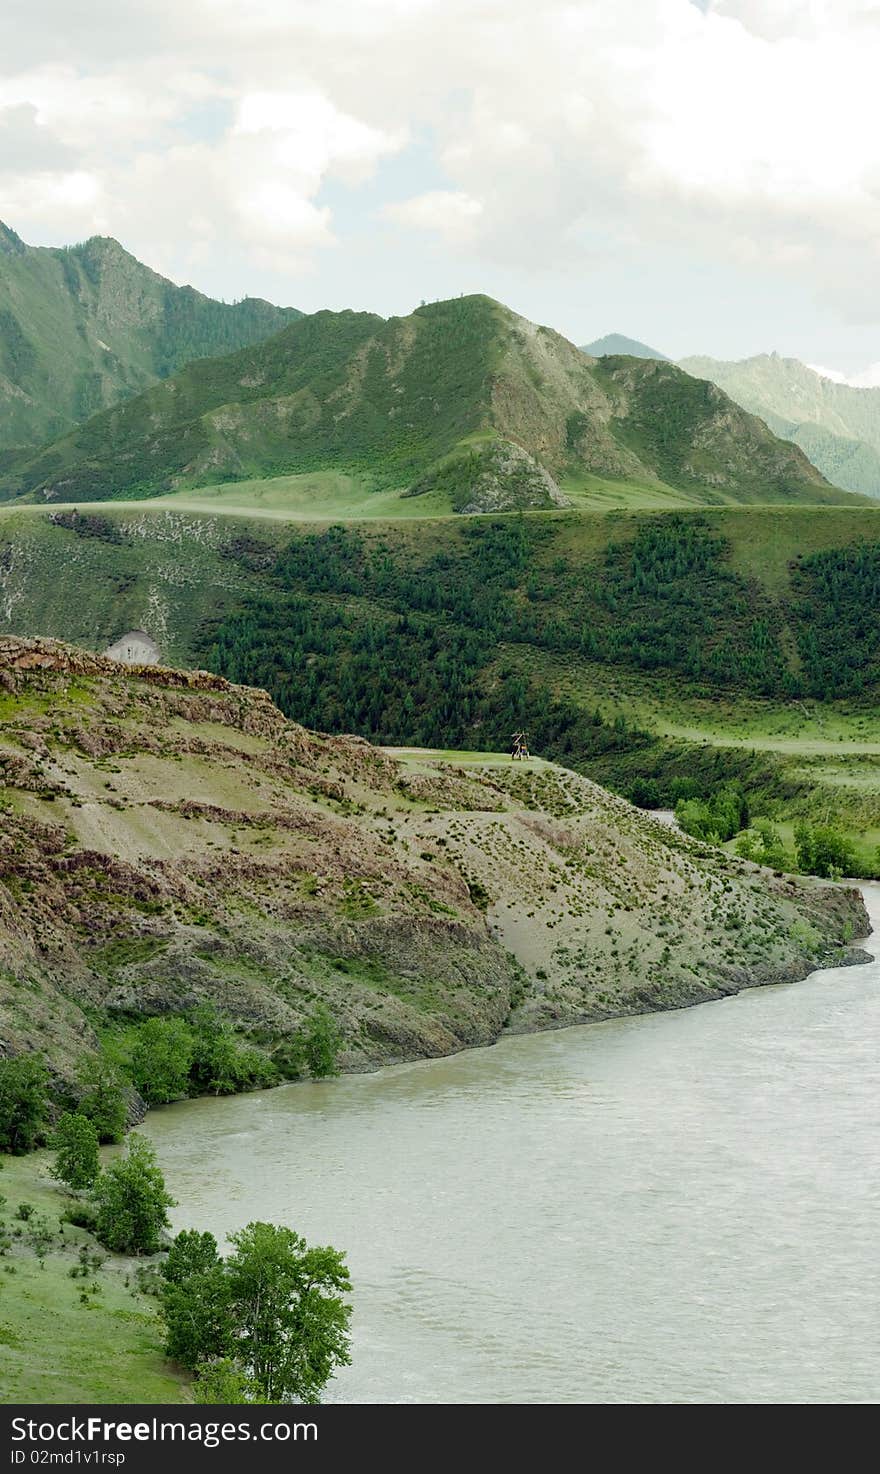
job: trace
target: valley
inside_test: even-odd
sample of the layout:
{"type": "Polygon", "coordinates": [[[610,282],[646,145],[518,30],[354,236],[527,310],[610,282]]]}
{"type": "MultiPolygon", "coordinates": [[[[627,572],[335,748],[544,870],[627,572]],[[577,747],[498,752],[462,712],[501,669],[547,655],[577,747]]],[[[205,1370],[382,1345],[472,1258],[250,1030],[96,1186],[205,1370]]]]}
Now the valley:
{"type": "MultiPolygon", "coordinates": [[[[857,880],[880,875],[880,541],[875,503],[834,486],[794,447],[712,385],[628,339],[593,346],[649,352],[594,357],[484,296],[427,304],[405,319],[356,312],[289,314],[279,332],[267,303],[244,313],[251,338],[234,352],[207,356],[234,324],[207,299],[167,309],[206,334],[181,367],[163,328],[161,363],[112,381],[49,443],[11,449],[0,468],[0,1057],[47,1064],[48,1114],[85,1109],[93,1079],[103,1079],[125,1121],[158,1142],[181,1183],[175,1227],[226,1218],[189,1163],[188,1121],[211,1134],[227,1096],[259,1158],[276,1112],[309,1133],[316,1107],[358,1134],[359,1077],[405,1141],[393,1104],[407,1068],[461,1054],[492,1096],[511,1041],[587,1023],[609,1029],[829,970],[860,969],[870,922],[857,880]],[[510,734],[524,729],[534,757],[511,762],[510,734]],[[100,654],[129,645],[152,663],[132,666],[100,654]]],[[[16,1395],[48,1399],[39,1319],[49,1302],[61,1305],[56,1393],[83,1396],[82,1356],[95,1358],[87,1386],[114,1400],[183,1401],[200,1391],[163,1353],[154,1274],[98,1247],[94,1215],[80,1193],[70,1216],[38,1150],[3,1175],[25,1206],[0,1228],[0,1268],[18,1276],[0,1332],[13,1357],[16,1395]]],[[[94,270],[96,291],[120,265],[114,242],[77,248],[70,270],[94,270]]],[[[221,1181],[242,1172],[248,1203],[259,1196],[232,1148],[222,1150],[221,1181]]],[[[598,1061],[605,1041],[649,1036],[589,1034],[598,1061]]],[[[266,1209],[287,1219],[291,1206],[269,1193],[266,1209]]],[[[320,1160],[340,1152],[329,1125],[320,1160]]],[[[344,1212],[326,1231],[350,1239],[344,1212]]],[[[374,1384],[339,1381],[372,1397],[374,1384]]],[[[710,1022],[707,1045],[725,1058],[710,1022]]]]}
{"type": "Polygon", "coordinates": [[[605,514],[574,508],[497,519],[461,519],[447,512],[411,517],[424,499],[364,493],[369,517],[352,507],[350,482],[326,475],[238,485],[189,504],[190,492],[154,501],[50,509],[18,506],[0,509],[0,628],[17,635],[34,631],[102,651],[126,629],[147,629],[169,663],[206,668],[268,689],[293,719],[329,730],[354,730],[378,742],[478,749],[504,745],[516,724],[529,726],[534,748],[628,794],[637,778],[655,779],[667,805],[676,780],[689,774],[707,786],[742,781],[754,807],[790,835],[798,820],[838,823],[854,837],[861,873],[876,874],[880,813],[874,782],[880,732],[878,718],[874,508],[684,508],[659,516],[638,502],[605,514]],[[845,581],[831,622],[822,615],[827,559],[845,581]],[[362,646],[370,629],[390,643],[380,662],[362,646]],[[429,683],[439,652],[441,687],[429,683]],[[687,590],[675,568],[692,567],[687,590]],[[308,679],[290,680],[298,665],[308,679]]]}
{"type": "Polygon", "coordinates": [[[302,1442],[351,1461],[420,1424],[441,1418],[457,1452],[457,1406],[504,1407],[513,1456],[553,1449],[553,1405],[824,1405],[880,1402],[877,1149],[880,1102],[880,332],[877,309],[879,0],[640,0],[639,6],[406,0],[35,5],[13,0],[0,63],[0,1412],[13,1464],[290,1474],[302,1442]]]}

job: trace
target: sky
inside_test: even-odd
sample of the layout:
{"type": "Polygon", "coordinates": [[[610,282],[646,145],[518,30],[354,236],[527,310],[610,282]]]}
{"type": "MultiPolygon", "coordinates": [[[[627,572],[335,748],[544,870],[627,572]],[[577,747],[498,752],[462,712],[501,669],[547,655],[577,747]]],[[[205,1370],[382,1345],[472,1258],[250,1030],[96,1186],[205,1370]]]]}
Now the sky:
{"type": "Polygon", "coordinates": [[[106,233],[168,277],[230,301],[249,294],[310,310],[349,307],[402,315],[423,301],[482,290],[581,344],[613,330],[644,340],[673,357],[703,352],[727,359],[774,349],[847,376],[880,375],[880,139],[875,102],[880,64],[880,0],[42,0],[4,0],[4,45],[0,61],[0,217],[32,245],[59,245],[106,233]]]}

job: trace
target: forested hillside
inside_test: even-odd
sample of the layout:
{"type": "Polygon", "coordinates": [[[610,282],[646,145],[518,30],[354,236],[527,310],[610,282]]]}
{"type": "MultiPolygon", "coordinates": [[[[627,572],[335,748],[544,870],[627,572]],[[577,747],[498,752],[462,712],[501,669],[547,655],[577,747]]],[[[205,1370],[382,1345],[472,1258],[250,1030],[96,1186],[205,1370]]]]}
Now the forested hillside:
{"type": "Polygon", "coordinates": [[[324,730],[357,732],[386,743],[503,750],[517,727],[526,726],[535,748],[627,793],[649,793],[669,806],[685,791],[704,793],[735,779],[772,811],[812,818],[821,813],[880,835],[875,769],[880,742],[871,714],[880,693],[880,539],[874,509],[727,509],[677,514],[546,515],[292,529],[282,523],[188,514],[140,503],[93,512],[7,510],[0,519],[0,630],[67,636],[100,651],[127,629],[145,628],[168,660],[200,666],[267,688],[290,716],[324,730]]]}
{"type": "Polygon", "coordinates": [[[204,654],[227,677],[267,687],[292,716],[318,728],[358,730],[378,741],[473,747],[480,733],[495,746],[531,712],[542,746],[555,743],[563,712],[534,701],[522,679],[494,666],[499,647],[523,646],[561,658],[675,674],[694,686],[727,688],[774,698],[836,698],[875,690],[880,680],[880,543],[822,552],[799,559],[792,573],[791,598],[783,604],[732,566],[729,540],[699,517],[669,516],[643,520],[618,541],[613,535],[587,566],[554,555],[554,528],[527,518],[471,524],[440,550],[421,557],[389,536],[340,527],[294,537],[267,574],[272,591],[221,622],[204,654]],[[492,665],[492,681],[480,680],[492,665]]]}

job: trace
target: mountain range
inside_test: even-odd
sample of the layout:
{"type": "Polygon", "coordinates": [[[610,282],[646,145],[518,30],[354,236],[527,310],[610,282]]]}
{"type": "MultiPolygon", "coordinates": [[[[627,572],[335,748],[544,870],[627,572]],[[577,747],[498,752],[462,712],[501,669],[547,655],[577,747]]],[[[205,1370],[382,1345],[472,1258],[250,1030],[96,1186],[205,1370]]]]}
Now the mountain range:
{"type": "Polygon", "coordinates": [[[343,472],[365,489],[428,498],[426,505],[462,512],[554,507],[596,479],[672,491],[679,502],[839,501],[837,489],[880,496],[880,391],[835,383],[794,360],[767,355],[737,363],[690,357],[679,366],[643,342],[613,332],[579,349],[551,329],[532,324],[486,296],[471,296],[422,307],[408,317],[384,319],[361,311],[302,313],[252,298],[228,305],[164,279],[110,238],[97,237],[67,248],[32,247],[0,223],[0,499],[87,500],[158,495],[179,489],[306,472],[343,472]]]}
{"type": "Polygon", "coordinates": [[[759,415],[775,433],[797,444],[832,483],[851,491],[880,497],[880,388],[858,388],[831,380],[797,360],[770,353],[738,361],[723,361],[700,356],[681,359],[681,366],[691,373],[711,380],[751,413],[759,415]]]}
{"type": "Polygon", "coordinates": [[[189,287],[176,286],[138,261],[113,239],[96,237],[69,248],[36,248],[26,245],[12,229],[0,223],[0,465],[9,463],[22,448],[36,446],[63,433],[96,412],[175,372],[190,360],[256,343],[299,315],[295,308],[282,309],[255,298],[228,305],[211,299],[189,287]]]}
{"type": "Polygon", "coordinates": [[[485,295],[424,305],[408,317],[384,319],[369,313],[323,311],[294,321],[270,338],[232,354],[191,362],[177,374],[99,414],[0,477],[0,496],[65,502],[160,495],[179,488],[332,469],[358,477],[372,489],[395,487],[411,497],[440,492],[454,511],[479,511],[560,505],[567,489],[595,477],[672,487],[693,502],[782,501],[839,502],[847,497],[829,484],[800,450],[779,439],[714,385],[666,361],[612,356],[593,360],[555,331],[529,322],[485,295]]]}

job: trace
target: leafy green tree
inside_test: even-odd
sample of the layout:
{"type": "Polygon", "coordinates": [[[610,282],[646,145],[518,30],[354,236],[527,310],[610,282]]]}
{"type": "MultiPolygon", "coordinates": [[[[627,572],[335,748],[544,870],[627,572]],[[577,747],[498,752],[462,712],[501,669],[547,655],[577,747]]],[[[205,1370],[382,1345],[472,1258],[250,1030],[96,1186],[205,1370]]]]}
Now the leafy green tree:
{"type": "Polygon", "coordinates": [[[194,1093],[223,1095],[273,1082],[277,1077],[277,1070],[267,1058],[254,1049],[240,1046],[231,1026],[209,1002],[195,1009],[189,1017],[193,1043],[193,1055],[190,1070],[190,1081],[194,1093]]]}
{"type": "Polygon", "coordinates": [[[148,1019],[139,1026],[129,1065],[132,1082],[149,1105],[162,1104],[187,1095],[189,1091],[189,1076],[194,1054],[193,1033],[186,1021],[178,1017],[148,1019]]]}
{"type": "Polygon", "coordinates": [[[161,1271],[164,1280],[170,1284],[180,1284],[215,1267],[220,1261],[216,1238],[208,1231],[182,1230],[177,1235],[171,1245],[161,1271]]]}
{"type": "Polygon", "coordinates": [[[798,866],[802,872],[826,878],[838,879],[845,874],[852,874],[856,867],[855,851],[849,838],[833,825],[820,825],[811,827],[803,821],[795,827],[795,847],[798,866]]]}
{"type": "Polygon", "coordinates": [[[761,846],[757,835],[751,830],[743,832],[737,839],[735,849],[738,856],[755,863],[761,863],[761,846]]]}
{"type": "Polygon", "coordinates": [[[165,1322],[165,1352],[174,1361],[194,1372],[207,1362],[225,1361],[234,1349],[234,1329],[230,1286],[223,1261],[218,1253],[214,1234],[202,1234],[196,1229],[183,1229],[172,1244],[162,1269],[162,1318],[165,1322]]]}
{"type": "Polygon", "coordinates": [[[631,785],[628,795],[630,802],[639,807],[648,810],[654,810],[662,807],[662,797],[659,785],[656,779],[650,778],[637,777],[631,785]]]}
{"type": "Polygon", "coordinates": [[[785,869],[788,861],[782,837],[769,820],[759,818],[754,820],[753,827],[760,839],[761,845],[761,863],[771,868],[778,869],[785,869]]]}
{"type": "Polygon", "coordinates": [[[56,1156],[52,1171],[53,1176],[75,1190],[83,1190],[93,1185],[99,1175],[99,1143],[97,1131],[92,1121],[80,1113],[65,1112],[58,1121],[54,1135],[56,1156]]]}
{"type": "Polygon", "coordinates": [[[736,853],[744,858],[777,870],[785,869],[788,858],[781,837],[767,819],[756,819],[750,829],[746,830],[736,839],[736,853]]]}
{"type": "Polygon", "coordinates": [[[350,1305],[344,1297],[351,1291],[350,1277],[343,1255],[330,1247],[311,1248],[292,1229],[254,1221],[230,1238],[234,1251],[226,1263],[236,1337],[236,1360],[252,1374],[260,1396],[273,1403],[288,1401],[315,1404],[336,1367],[350,1363],[349,1344],[350,1305]]]}
{"type": "Polygon", "coordinates": [[[21,1055],[0,1060],[0,1149],[17,1155],[24,1154],[39,1145],[44,1136],[48,1106],[48,1071],[42,1059],[35,1055],[21,1055]]]}
{"type": "Polygon", "coordinates": [[[120,1142],[123,1138],[127,1121],[127,1108],[123,1080],[116,1067],[102,1053],[88,1057],[81,1068],[78,1081],[82,1093],[77,1105],[78,1114],[86,1117],[94,1124],[100,1143],[120,1142]]]}
{"type": "Polygon", "coordinates": [[[160,1248],[162,1231],[168,1224],[168,1208],[174,1205],[174,1199],[169,1195],[152,1146],[144,1137],[133,1133],[128,1140],[126,1153],[114,1161],[98,1179],[95,1190],[95,1199],[97,1208],[96,1235],[101,1243],[114,1252],[136,1254],[153,1254],[160,1248]]]}
{"type": "Polygon", "coordinates": [[[166,1331],[165,1349],[167,1356],[193,1372],[208,1359],[233,1355],[236,1343],[235,1324],[231,1300],[231,1285],[223,1263],[219,1258],[214,1265],[192,1273],[182,1279],[165,1282],[161,1292],[161,1309],[166,1331]]]}
{"type": "Polygon", "coordinates": [[[337,1057],[342,1044],[342,1035],[329,1011],[322,1005],[315,1009],[306,1022],[302,1035],[302,1044],[303,1054],[310,1073],[315,1078],[325,1078],[339,1074],[337,1057]]]}
{"type": "Polygon", "coordinates": [[[349,1361],[349,1274],[342,1255],[330,1248],[311,1248],[291,1229],[254,1221],[231,1239],[234,1253],[223,1261],[212,1234],[186,1230],[176,1237],[162,1270],[161,1310],[166,1330],[165,1350],[170,1357],[199,1374],[197,1399],[207,1401],[317,1402],[335,1367],[349,1361]]]}
{"type": "Polygon", "coordinates": [[[211,1004],[202,1004],[189,1017],[192,1034],[193,1051],[189,1078],[197,1093],[231,1094],[239,1088],[240,1072],[237,1044],[232,1029],[211,1004]]]}
{"type": "Polygon", "coordinates": [[[722,843],[730,839],[749,823],[748,803],[739,784],[729,784],[717,789],[708,799],[690,798],[682,799],[676,804],[675,813],[681,828],[691,835],[708,841],[722,843]]]}
{"type": "Polygon", "coordinates": [[[230,1287],[214,1236],[209,1232],[183,1230],[175,1237],[161,1271],[163,1281],[161,1302],[166,1331],[165,1348],[167,1355],[193,1372],[207,1361],[226,1358],[234,1348],[234,1325],[232,1320],[230,1287]]]}

